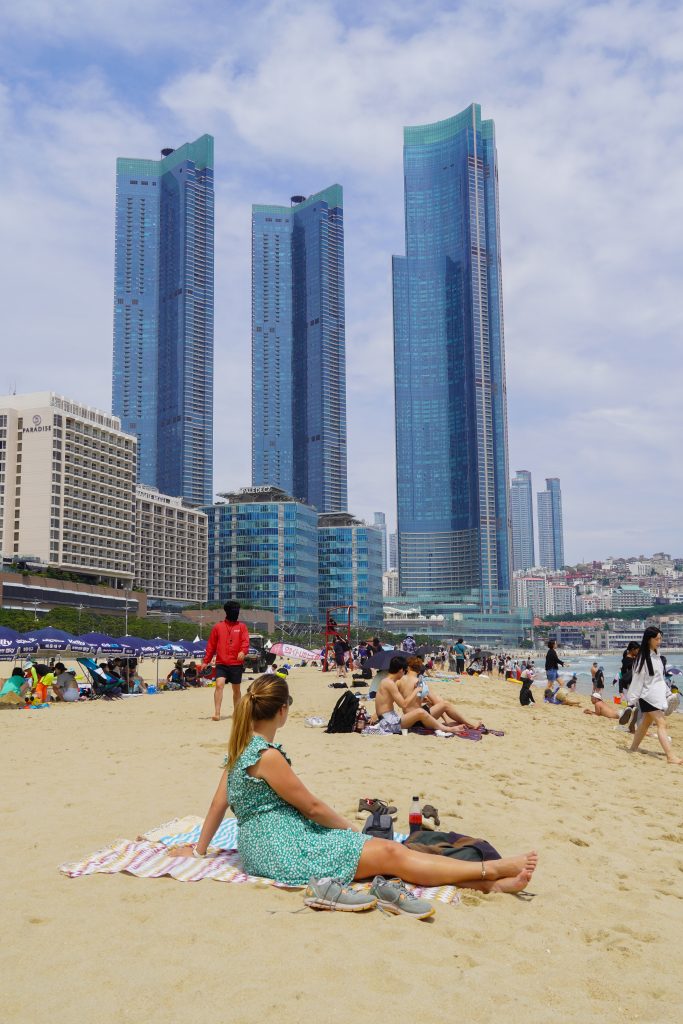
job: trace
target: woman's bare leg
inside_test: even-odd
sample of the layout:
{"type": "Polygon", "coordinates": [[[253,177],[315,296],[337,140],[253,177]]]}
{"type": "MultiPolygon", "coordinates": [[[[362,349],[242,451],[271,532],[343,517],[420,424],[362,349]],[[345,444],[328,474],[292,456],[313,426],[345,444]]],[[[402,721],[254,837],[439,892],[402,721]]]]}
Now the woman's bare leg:
{"type": "Polygon", "coordinates": [[[459,727],[440,722],[422,708],[415,708],[401,715],[401,724],[403,728],[408,728],[418,722],[427,728],[434,730],[440,730],[450,732],[455,732],[459,727]]]}
{"type": "Polygon", "coordinates": [[[444,713],[450,721],[454,724],[464,725],[466,728],[476,730],[482,725],[481,719],[473,722],[468,721],[451,703],[443,700],[439,700],[431,706],[430,710],[433,717],[439,719],[444,713]]]}
{"type": "Polygon", "coordinates": [[[683,764],[683,760],[674,754],[671,742],[667,734],[667,730],[665,718],[663,712],[657,712],[654,716],[655,724],[659,741],[666,756],[667,762],[671,764],[678,765],[683,764]]]}
{"type": "Polygon", "coordinates": [[[401,878],[405,881],[423,886],[454,885],[477,888],[483,891],[521,891],[527,884],[537,864],[538,856],[533,852],[517,857],[485,862],[486,876],[482,877],[482,863],[464,861],[444,856],[418,853],[394,841],[373,839],[364,844],[355,877],[360,879],[382,875],[401,878]]]}
{"type": "Polygon", "coordinates": [[[651,713],[648,712],[643,714],[641,719],[635,732],[631,747],[629,748],[630,752],[636,752],[653,721],[653,717],[651,713]]]}

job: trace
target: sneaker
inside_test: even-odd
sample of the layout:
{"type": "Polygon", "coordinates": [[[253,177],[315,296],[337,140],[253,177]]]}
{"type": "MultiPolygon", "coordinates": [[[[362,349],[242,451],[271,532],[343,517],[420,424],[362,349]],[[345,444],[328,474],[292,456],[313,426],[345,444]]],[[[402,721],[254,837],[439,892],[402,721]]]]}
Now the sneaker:
{"type": "Polygon", "coordinates": [[[632,715],[634,714],[635,708],[629,705],[622,713],[618,720],[620,725],[624,726],[628,726],[630,723],[632,715]]]}
{"type": "Polygon", "coordinates": [[[379,908],[393,914],[405,914],[420,920],[428,919],[435,914],[435,908],[429,901],[416,896],[406,887],[404,882],[397,878],[388,880],[381,876],[376,876],[370,888],[370,894],[376,897],[379,908]]]}
{"type": "Polygon", "coordinates": [[[370,892],[353,890],[346,886],[341,881],[330,878],[311,878],[304,894],[304,904],[309,907],[322,910],[333,910],[351,912],[357,912],[374,909],[377,904],[377,897],[370,892]]]}

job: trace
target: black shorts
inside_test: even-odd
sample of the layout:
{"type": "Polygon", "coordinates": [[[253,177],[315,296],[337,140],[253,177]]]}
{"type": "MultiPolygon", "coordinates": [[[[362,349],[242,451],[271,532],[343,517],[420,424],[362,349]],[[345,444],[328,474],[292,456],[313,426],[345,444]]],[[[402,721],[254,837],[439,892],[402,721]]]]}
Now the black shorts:
{"type": "Polygon", "coordinates": [[[216,681],[223,676],[227,682],[233,685],[237,685],[241,684],[244,669],[242,665],[230,665],[216,664],[216,681]]]}
{"type": "Polygon", "coordinates": [[[639,708],[642,713],[645,713],[661,711],[661,709],[653,706],[641,698],[638,701],[639,708]]]}

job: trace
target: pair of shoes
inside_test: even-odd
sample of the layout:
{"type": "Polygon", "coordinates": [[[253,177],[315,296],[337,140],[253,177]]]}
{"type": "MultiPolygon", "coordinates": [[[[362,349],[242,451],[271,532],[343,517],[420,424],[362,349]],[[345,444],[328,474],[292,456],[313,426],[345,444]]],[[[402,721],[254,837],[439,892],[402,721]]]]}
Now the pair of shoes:
{"type": "Polygon", "coordinates": [[[381,876],[376,876],[370,887],[370,894],[376,897],[378,907],[388,913],[393,914],[404,914],[422,921],[428,919],[435,915],[435,908],[429,901],[416,896],[409,890],[401,879],[396,878],[388,880],[381,876]]]}
{"type": "Polygon", "coordinates": [[[408,890],[401,879],[386,880],[383,876],[375,876],[369,891],[358,891],[346,886],[339,880],[330,878],[310,879],[304,894],[304,904],[312,909],[351,912],[360,912],[378,907],[389,914],[402,914],[421,920],[431,918],[435,913],[435,909],[429,901],[418,897],[408,890]]]}
{"type": "Polygon", "coordinates": [[[353,890],[346,886],[339,880],[328,878],[311,878],[304,894],[304,904],[312,909],[352,912],[359,912],[376,908],[377,902],[377,897],[366,891],[359,891],[353,890]]]}
{"type": "Polygon", "coordinates": [[[635,708],[629,705],[624,711],[619,718],[619,724],[625,726],[629,725],[632,717],[635,712],[635,708]]]}
{"type": "Polygon", "coordinates": [[[367,812],[371,814],[376,814],[378,813],[388,815],[395,816],[397,812],[397,807],[389,805],[379,798],[360,798],[358,805],[358,812],[367,812]]]}

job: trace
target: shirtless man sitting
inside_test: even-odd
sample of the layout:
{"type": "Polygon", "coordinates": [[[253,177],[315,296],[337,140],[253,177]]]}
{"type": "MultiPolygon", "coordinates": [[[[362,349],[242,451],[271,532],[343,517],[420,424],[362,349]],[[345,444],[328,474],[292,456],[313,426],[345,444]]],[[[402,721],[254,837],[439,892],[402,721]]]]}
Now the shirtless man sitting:
{"type": "Polygon", "coordinates": [[[396,656],[390,660],[388,673],[380,683],[375,700],[375,706],[377,722],[384,731],[391,733],[398,733],[418,723],[429,729],[455,733],[462,730],[462,726],[448,725],[440,722],[421,706],[414,707],[410,698],[405,698],[398,686],[406,671],[406,657],[396,656]],[[396,707],[400,710],[397,714],[396,707]]]}
{"type": "Polygon", "coordinates": [[[397,685],[403,697],[409,700],[408,710],[421,707],[435,719],[442,719],[446,725],[458,725],[465,728],[475,730],[479,728],[482,724],[481,720],[469,721],[458,711],[453,704],[445,700],[428,686],[424,680],[419,681],[424,669],[424,661],[418,656],[410,656],[407,661],[408,669],[397,685]]]}
{"type": "Polygon", "coordinates": [[[598,680],[594,682],[594,691],[591,695],[591,699],[593,706],[591,709],[585,709],[583,714],[593,715],[610,719],[618,719],[621,713],[618,707],[606,703],[603,696],[604,684],[598,680]]]}

